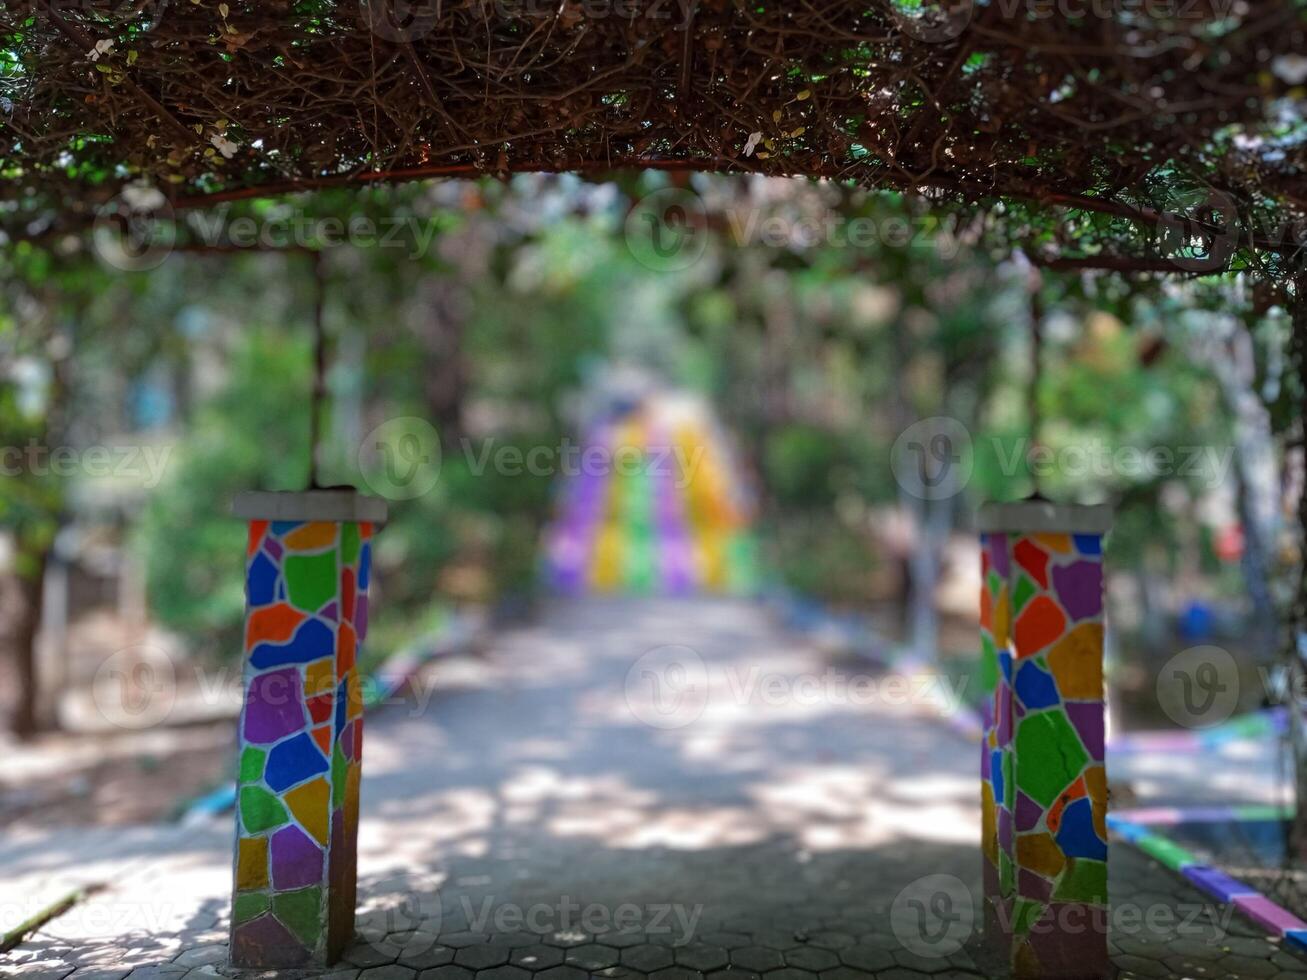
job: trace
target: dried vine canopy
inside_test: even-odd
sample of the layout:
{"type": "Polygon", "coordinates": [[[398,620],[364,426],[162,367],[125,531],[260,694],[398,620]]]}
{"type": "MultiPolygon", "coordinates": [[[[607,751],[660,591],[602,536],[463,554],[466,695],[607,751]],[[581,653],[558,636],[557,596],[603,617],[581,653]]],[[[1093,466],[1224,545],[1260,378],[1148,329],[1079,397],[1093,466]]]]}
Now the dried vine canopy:
{"type": "Polygon", "coordinates": [[[1162,211],[1185,216],[1179,237],[1206,236],[1207,253],[1286,265],[1307,207],[1307,19],[1292,0],[326,0],[9,0],[0,14],[4,62],[0,88],[0,189],[8,227],[92,210],[128,182],[150,181],[178,204],[299,187],[430,175],[650,167],[745,171],[845,178],[867,186],[920,190],[943,200],[1021,202],[1024,209],[1071,207],[1078,247],[1155,254],[1168,226],[1146,230],[1162,211]],[[1123,242],[1121,221],[1129,220],[1138,240],[1123,242]]]}

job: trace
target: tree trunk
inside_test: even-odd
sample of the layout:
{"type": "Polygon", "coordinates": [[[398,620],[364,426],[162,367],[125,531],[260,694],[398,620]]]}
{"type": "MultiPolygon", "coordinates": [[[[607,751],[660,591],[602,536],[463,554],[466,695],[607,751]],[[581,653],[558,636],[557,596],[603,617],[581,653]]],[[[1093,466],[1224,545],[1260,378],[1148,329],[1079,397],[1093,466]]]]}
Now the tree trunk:
{"type": "MultiPolygon", "coordinates": [[[[1307,689],[1307,486],[1300,482],[1298,488],[1297,514],[1299,555],[1299,577],[1289,616],[1286,650],[1287,705],[1296,797],[1295,815],[1288,839],[1289,859],[1299,867],[1307,856],[1307,725],[1304,718],[1304,693],[1307,689]]],[[[1292,312],[1292,328],[1289,345],[1299,407],[1297,433],[1290,433],[1290,437],[1297,436],[1300,456],[1307,452],[1307,442],[1303,438],[1307,420],[1307,273],[1300,273],[1297,279],[1292,312]]],[[[1307,466],[1300,457],[1300,481],[1307,478],[1307,466]]]]}
{"type": "Polygon", "coordinates": [[[40,726],[38,710],[40,680],[37,667],[36,643],[41,617],[44,571],[48,553],[43,551],[32,556],[32,567],[24,574],[10,574],[3,590],[5,619],[10,625],[6,638],[17,677],[17,699],[10,721],[10,728],[17,737],[27,738],[37,733],[40,726]]]}
{"type": "Polygon", "coordinates": [[[1275,647],[1277,614],[1270,584],[1271,547],[1275,539],[1278,516],[1277,496],[1279,481],[1269,412],[1256,393],[1256,372],[1252,337],[1240,325],[1232,323],[1229,331],[1212,342],[1200,345],[1199,351],[1219,381],[1226,407],[1234,418],[1233,457],[1237,508],[1243,535],[1241,566],[1252,612],[1249,635],[1257,659],[1264,663],[1275,647]]]}
{"type": "Polygon", "coordinates": [[[455,284],[437,280],[427,292],[426,315],[416,331],[423,350],[422,371],[422,386],[424,399],[430,420],[437,430],[443,451],[449,452],[458,446],[464,435],[463,410],[468,383],[467,365],[463,347],[466,314],[464,299],[455,284]]]}

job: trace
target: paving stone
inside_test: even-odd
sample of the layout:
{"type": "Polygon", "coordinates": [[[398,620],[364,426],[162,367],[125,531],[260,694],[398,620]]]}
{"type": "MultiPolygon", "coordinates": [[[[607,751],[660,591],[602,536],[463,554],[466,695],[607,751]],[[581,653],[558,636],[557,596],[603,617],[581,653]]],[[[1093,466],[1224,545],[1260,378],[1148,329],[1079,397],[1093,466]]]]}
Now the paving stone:
{"type": "Polygon", "coordinates": [[[666,947],[649,944],[643,944],[630,947],[621,951],[621,963],[634,969],[647,973],[655,971],[671,966],[674,960],[674,951],[666,947]]]}
{"type": "Polygon", "coordinates": [[[480,945],[466,946],[456,950],[453,962],[457,965],[463,966],[476,971],[497,967],[508,963],[512,950],[508,947],[490,943],[485,943],[480,945]]]}
{"type": "Polygon", "coordinates": [[[728,950],[751,945],[751,940],[749,936],[740,933],[724,932],[705,933],[701,938],[705,944],[722,947],[728,950]]]}
{"type": "Polygon", "coordinates": [[[782,967],[785,963],[779,951],[759,946],[749,946],[730,950],[731,966],[760,973],[782,967]]]}
{"type": "MultiPolygon", "coordinates": [[[[838,954],[839,960],[849,967],[873,973],[880,970],[885,970],[894,966],[896,961],[890,950],[860,943],[841,949],[838,954]]],[[[809,949],[803,952],[813,955],[829,952],[824,950],[809,949]]],[[[802,951],[795,951],[787,955],[787,962],[795,963],[795,954],[802,951]]],[[[809,967],[813,969],[826,969],[830,967],[824,966],[809,967]]],[[[837,965],[832,962],[831,967],[837,965]]]]}
{"type": "Polygon", "coordinates": [[[358,980],[415,980],[417,972],[414,968],[395,964],[368,968],[361,971],[358,980]]]}
{"type": "Polygon", "coordinates": [[[1154,978],[1171,977],[1171,971],[1159,961],[1131,955],[1124,955],[1115,958],[1114,963],[1121,969],[1136,974],[1141,977],[1154,978]]]}
{"type": "Polygon", "coordinates": [[[482,971],[477,974],[476,980],[530,980],[532,975],[529,971],[519,967],[509,965],[505,965],[482,971]]]}
{"type": "Polygon", "coordinates": [[[901,967],[923,973],[933,973],[949,967],[947,956],[928,956],[904,949],[900,949],[893,952],[893,957],[896,963],[901,967]]]}
{"type": "Polygon", "coordinates": [[[450,932],[441,932],[439,938],[440,944],[456,949],[486,944],[490,938],[488,934],[463,930],[457,930],[450,932]]]}
{"type": "MultiPolygon", "coordinates": [[[[175,966],[171,964],[158,964],[147,966],[137,967],[128,976],[128,980],[174,980],[185,975],[190,968],[175,966]]],[[[49,978],[40,976],[39,980],[60,980],[52,974],[49,978]]],[[[20,973],[18,975],[21,980],[33,980],[29,976],[20,973]]],[[[67,976],[66,972],[60,976],[67,976]]]]}
{"type": "Polygon", "coordinates": [[[706,944],[691,944],[674,950],[674,955],[677,963],[689,969],[701,972],[707,972],[726,967],[730,961],[728,950],[720,946],[711,945],[706,944]]]}
{"type": "Polygon", "coordinates": [[[532,971],[539,971],[563,963],[564,953],[562,949],[538,943],[528,946],[518,947],[511,952],[510,963],[532,971]]]}
{"type": "Polygon", "coordinates": [[[648,973],[649,980],[703,980],[703,974],[697,971],[675,966],[648,973]]]}
{"type": "Polygon", "coordinates": [[[753,930],[750,933],[752,939],[755,944],[784,952],[785,951],[802,947],[804,944],[795,938],[792,930],[777,928],[753,930]]]}
{"type": "Polygon", "coordinates": [[[538,980],[589,980],[586,971],[573,967],[563,965],[549,968],[534,975],[538,980]]]}
{"type": "Polygon", "coordinates": [[[173,960],[173,964],[189,967],[226,963],[228,956],[228,947],[224,944],[210,944],[197,946],[183,951],[173,960]]]}
{"type": "Polygon", "coordinates": [[[452,948],[435,942],[428,944],[420,943],[410,940],[404,947],[398,959],[400,964],[422,970],[447,964],[452,962],[456,951],[452,948]]]}
{"type": "Polygon", "coordinates": [[[619,952],[614,948],[595,943],[591,943],[573,947],[567,950],[565,957],[565,963],[589,971],[596,971],[616,965],[619,960],[619,952]]]}
{"type": "Polygon", "coordinates": [[[494,941],[501,945],[505,945],[511,948],[518,948],[538,944],[541,937],[535,933],[527,931],[519,931],[496,934],[494,941]]]}
{"type": "Polygon", "coordinates": [[[565,949],[585,944],[592,938],[584,931],[577,929],[552,932],[543,937],[545,943],[565,949]]]}
{"type": "Polygon", "coordinates": [[[30,962],[20,965],[7,974],[0,974],[18,980],[62,980],[72,974],[76,967],[74,963],[62,960],[50,959],[45,959],[38,961],[30,962]]]}
{"type": "Polygon", "coordinates": [[[346,950],[342,958],[347,964],[363,968],[386,965],[397,961],[400,953],[399,949],[387,943],[370,944],[366,943],[357,943],[346,950]]]}
{"type": "Polygon", "coordinates": [[[606,932],[599,937],[604,944],[620,950],[629,947],[646,943],[646,938],[643,931],[624,929],[606,932]]]}
{"type": "Polygon", "coordinates": [[[854,945],[857,941],[854,935],[835,931],[822,931],[812,934],[809,938],[809,944],[821,948],[837,950],[854,945]]]}
{"type": "Polygon", "coordinates": [[[841,966],[828,970],[824,970],[819,973],[820,980],[864,980],[865,975],[862,972],[846,966],[841,966]]]}
{"type": "Polygon", "coordinates": [[[424,970],[418,976],[418,980],[471,980],[475,975],[473,971],[464,967],[448,964],[424,970]]]}
{"type": "MultiPolygon", "coordinates": [[[[1263,978],[1272,977],[1279,972],[1279,968],[1266,959],[1262,959],[1236,954],[1228,954],[1219,961],[1219,966],[1233,977],[1263,978]]],[[[1200,961],[1200,957],[1194,956],[1190,958],[1196,962],[1200,961]]]]}

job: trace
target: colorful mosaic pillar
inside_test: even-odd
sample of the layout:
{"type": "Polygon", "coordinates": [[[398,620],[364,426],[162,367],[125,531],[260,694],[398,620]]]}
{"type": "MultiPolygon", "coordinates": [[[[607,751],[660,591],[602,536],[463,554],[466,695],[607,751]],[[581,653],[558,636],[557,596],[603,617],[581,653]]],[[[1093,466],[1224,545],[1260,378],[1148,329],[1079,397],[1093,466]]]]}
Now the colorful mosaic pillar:
{"type": "Polygon", "coordinates": [[[1068,506],[1030,501],[986,506],[979,515],[982,559],[981,626],[984,674],[994,693],[985,706],[985,738],[982,753],[982,827],[986,946],[1019,978],[1096,978],[1108,975],[1107,836],[1107,789],[1104,754],[1102,539],[1110,524],[1109,508],[1068,506]]]}
{"type": "Polygon", "coordinates": [[[363,731],[362,700],[356,657],[367,628],[371,537],[386,515],[385,503],[347,490],[244,494],[237,498],[234,513],[250,522],[247,553],[244,700],[240,721],[237,826],[230,953],[232,966],[265,969],[326,966],[335,961],[353,936],[355,901],[357,831],[363,731]]]}

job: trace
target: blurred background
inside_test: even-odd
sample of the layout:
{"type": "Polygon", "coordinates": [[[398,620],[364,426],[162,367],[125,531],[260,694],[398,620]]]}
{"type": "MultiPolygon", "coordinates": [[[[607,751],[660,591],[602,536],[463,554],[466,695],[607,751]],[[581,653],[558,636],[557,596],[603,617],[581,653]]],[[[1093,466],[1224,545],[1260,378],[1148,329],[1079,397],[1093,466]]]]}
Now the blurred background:
{"type": "Polygon", "coordinates": [[[125,256],[99,239],[7,248],[0,256],[0,446],[7,447],[0,490],[0,714],[8,731],[0,823],[114,824],[175,818],[230,781],[241,650],[243,530],[227,513],[232,495],[246,489],[300,489],[308,480],[317,321],[326,341],[319,429],[321,479],[390,497],[390,522],[376,542],[370,668],[425,642],[461,615],[494,626],[528,619],[549,594],[673,595],[712,592],[769,602],[782,623],[844,654],[888,664],[910,659],[967,679],[976,671],[979,563],[971,516],[981,500],[1017,500],[1037,490],[1060,502],[1111,502],[1117,515],[1109,544],[1109,683],[1114,733],[1171,728],[1160,667],[1182,650],[1210,643],[1231,653],[1244,680],[1231,719],[1263,707],[1279,641],[1276,619],[1298,555],[1281,500],[1298,476],[1276,447],[1293,418],[1281,389],[1287,317],[1232,278],[1123,284],[1107,278],[1044,272],[988,243],[988,214],[955,221],[907,200],[803,180],[650,177],[603,184],[558,175],[429,185],[233,205],[212,220],[288,232],[274,247],[204,247],[195,231],[160,254],[125,256]],[[933,453],[941,430],[957,472],[947,492],[918,494],[901,471],[908,443],[933,453]],[[641,202],[661,193],[684,195],[683,225],[645,228],[641,202]],[[391,241],[350,239],[358,218],[401,226],[391,241]],[[126,692],[112,719],[102,709],[104,690],[126,692]]]}

